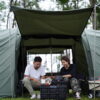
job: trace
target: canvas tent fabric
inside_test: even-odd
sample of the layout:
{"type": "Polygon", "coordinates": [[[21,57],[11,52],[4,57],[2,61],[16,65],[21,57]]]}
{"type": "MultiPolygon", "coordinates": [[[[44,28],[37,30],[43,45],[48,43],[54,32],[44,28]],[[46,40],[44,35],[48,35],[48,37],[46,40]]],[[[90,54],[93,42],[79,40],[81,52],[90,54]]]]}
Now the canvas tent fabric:
{"type": "MultiPolygon", "coordinates": [[[[93,9],[93,8],[82,9],[78,10],[66,11],[41,11],[25,9],[20,8],[11,6],[11,10],[13,10],[15,16],[20,32],[22,36],[23,44],[26,48],[27,50],[37,48],[56,48],[61,48],[69,46],[74,44],[74,41],[81,38],[81,35],[85,27],[93,9]]],[[[42,53],[44,51],[43,49],[42,53]]],[[[40,51],[41,53],[41,50],[40,51]]]]}
{"type": "Polygon", "coordinates": [[[7,30],[0,30],[0,97],[10,96],[14,96],[15,94],[15,84],[17,83],[15,83],[17,79],[17,76],[15,79],[16,69],[17,61],[19,49],[19,47],[21,36],[19,33],[19,31],[15,29],[11,29],[7,30]]]}
{"type": "Polygon", "coordinates": [[[88,74],[87,65],[87,64],[83,48],[81,40],[81,35],[84,30],[84,29],[86,26],[89,18],[93,10],[93,8],[89,8],[76,10],[66,11],[41,11],[25,9],[12,6],[11,9],[14,13],[20,32],[22,36],[22,45],[24,49],[25,50],[32,53],[43,53],[43,54],[47,53],[51,53],[50,51],[52,50],[52,54],[54,52],[62,52],[62,50],[61,48],[65,49],[67,48],[71,48],[73,51],[74,58],[73,58],[75,62],[78,66],[78,72],[81,72],[86,75],[88,74]],[[58,49],[55,49],[56,48],[58,49]]]}
{"type": "Polygon", "coordinates": [[[98,78],[100,81],[100,31],[96,30],[85,30],[83,34],[82,33],[82,38],[85,52],[87,60],[88,66],[90,80],[92,78],[93,80],[95,76],[96,81],[98,78]]]}
{"type": "Polygon", "coordinates": [[[93,9],[93,8],[82,9],[78,10],[66,11],[42,11],[32,10],[24,9],[16,7],[12,7],[13,12],[14,10],[15,17],[17,21],[20,31],[23,37],[27,36],[25,37],[29,36],[33,36],[34,38],[38,37],[42,38],[49,37],[51,37],[49,36],[59,38],[67,36],[80,36],[86,25],[91,13],[93,9]]]}
{"type": "Polygon", "coordinates": [[[63,50],[67,48],[71,48],[72,44],[73,46],[75,41],[74,39],[63,39],[49,38],[51,39],[47,38],[45,39],[30,39],[22,41],[25,43],[23,43],[26,48],[30,54],[30,52],[33,52],[34,54],[38,54],[41,53],[39,54],[44,53],[50,53],[52,49],[52,53],[59,53],[63,52],[63,50]]]}
{"type": "MultiPolygon", "coordinates": [[[[0,97],[11,96],[15,96],[15,91],[16,93],[15,87],[16,89],[16,84],[17,82],[16,83],[17,78],[15,74],[16,72],[16,67],[18,59],[17,59],[18,57],[19,47],[21,36],[19,33],[19,31],[14,29],[9,29],[11,30],[4,30],[0,31],[0,97]]],[[[92,30],[85,30],[83,34],[82,33],[82,38],[84,46],[87,59],[88,64],[89,74],[92,78],[93,76],[93,71],[95,72],[95,76],[96,78],[100,76],[100,71],[99,73],[100,69],[99,65],[100,55],[100,47],[99,43],[100,37],[100,31],[92,30]]],[[[76,48],[76,50],[80,51],[81,53],[83,49],[79,46],[81,45],[78,41],[78,44],[76,48]]],[[[83,56],[82,55],[84,54],[82,53],[81,54],[81,55],[80,54],[79,52],[77,56],[83,56]]],[[[82,62],[82,60],[81,59],[81,63],[84,65],[82,62]]],[[[83,68],[79,69],[82,70],[82,69],[83,68]]],[[[85,71],[84,72],[85,74],[85,71]]]]}

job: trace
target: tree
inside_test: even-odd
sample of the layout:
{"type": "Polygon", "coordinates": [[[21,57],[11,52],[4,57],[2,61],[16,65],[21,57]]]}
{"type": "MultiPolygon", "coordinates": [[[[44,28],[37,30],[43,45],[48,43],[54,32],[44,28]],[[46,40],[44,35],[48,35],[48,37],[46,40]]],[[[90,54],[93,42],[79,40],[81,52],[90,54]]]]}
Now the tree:
{"type": "Polygon", "coordinates": [[[96,29],[100,30],[100,6],[98,6],[97,9],[97,18],[96,22],[97,26],[96,29]]]}
{"type": "MultiPolygon", "coordinates": [[[[9,3],[10,7],[13,6],[24,8],[31,9],[36,9],[40,10],[40,8],[38,4],[39,0],[10,0],[10,5],[9,3]]],[[[12,27],[16,26],[16,22],[14,17],[12,27]]],[[[10,12],[9,10],[8,16],[7,20],[8,18],[7,23],[7,29],[8,27],[8,23],[10,12]]]]}
{"type": "Polygon", "coordinates": [[[86,6],[86,2],[83,1],[85,0],[57,0],[57,3],[58,1],[60,5],[62,5],[63,10],[69,10],[74,9],[78,9],[86,6]]]}
{"type": "Polygon", "coordinates": [[[89,0],[89,5],[86,1],[85,3],[84,0],[56,0],[58,1],[61,6],[62,4],[63,10],[77,9],[79,9],[83,7],[83,8],[87,7],[85,8],[90,7],[94,7],[94,10],[91,17],[90,22],[91,24],[92,22],[93,29],[100,29],[100,7],[96,7],[98,8],[96,9],[95,9],[96,4],[99,4],[100,2],[100,0],[89,0]],[[97,10],[97,14],[96,11],[96,10],[97,10]]]}
{"type": "Polygon", "coordinates": [[[5,8],[6,10],[6,5],[4,1],[0,1],[0,27],[2,23],[5,22],[5,16],[6,16],[4,12],[5,8]]]}
{"type": "Polygon", "coordinates": [[[98,3],[99,5],[98,5],[96,11],[97,9],[97,14],[96,12],[97,16],[96,18],[97,18],[96,22],[97,26],[96,24],[96,29],[100,30],[100,5],[100,0],[97,0],[97,5],[98,3]]]}
{"type": "MultiPolygon", "coordinates": [[[[94,10],[91,17],[92,19],[91,18],[93,29],[96,29],[96,15],[95,8],[94,10]]],[[[91,7],[95,7],[95,5],[97,1],[98,0],[88,0],[90,1],[90,5],[91,7]]]]}
{"type": "Polygon", "coordinates": [[[0,4],[0,11],[6,8],[5,6],[5,2],[3,1],[1,1],[0,4]]]}
{"type": "Polygon", "coordinates": [[[39,0],[10,0],[12,1],[11,5],[20,7],[30,9],[40,9],[39,5],[38,4],[39,0]]]}

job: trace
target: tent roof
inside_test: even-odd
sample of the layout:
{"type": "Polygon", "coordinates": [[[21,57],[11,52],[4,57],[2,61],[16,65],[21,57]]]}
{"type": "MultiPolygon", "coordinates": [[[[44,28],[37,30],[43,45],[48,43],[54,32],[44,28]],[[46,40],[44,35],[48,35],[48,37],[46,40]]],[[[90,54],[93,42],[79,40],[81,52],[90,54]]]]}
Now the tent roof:
{"type": "Polygon", "coordinates": [[[15,17],[17,21],[18,26],[22,36],[24,46],[28,49],[37,48],[50,48],[48,47],[57,48],[65,48],[70,46],[73,45],[74,41],[72,40],[80,39],[82,33],[87,23],[93,9],[94,8],[89,8],[77,10],[65,11],[41,11],[25,9],[20,8],[16,7],[11,7],[11,8],[14,12],[15,17]]]}
{"type": "Polygon", "coordinates": [[[17,21],[20,31],[23,37],[24,36],[34,36],[35,38],[38,37],[58,37],[63,38],[63,36],[80,36],[84,29],[90,16],[93,9],[93,8],[82,9],[78,10],[64,11],[43,11],[31,10],[25,9],[14,7],[12,7],[14,11],[15,17],[17,21]]]}

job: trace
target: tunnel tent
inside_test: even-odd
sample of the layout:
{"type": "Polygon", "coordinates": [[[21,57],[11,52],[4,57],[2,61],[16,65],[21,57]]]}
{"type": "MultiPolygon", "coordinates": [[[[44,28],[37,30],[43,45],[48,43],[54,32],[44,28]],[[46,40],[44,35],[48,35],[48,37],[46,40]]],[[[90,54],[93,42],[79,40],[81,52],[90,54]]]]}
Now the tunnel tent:
{"type": "Polygon", "coordinates": [[[17,70],[16,72],[18,58],[19,50],[19,48],[21,36],[18,30],[19,29],[9,29],[7,30],[0,30],[0,97],[11,96],[15,96],[15,92],[17,77],[17,70]]]}

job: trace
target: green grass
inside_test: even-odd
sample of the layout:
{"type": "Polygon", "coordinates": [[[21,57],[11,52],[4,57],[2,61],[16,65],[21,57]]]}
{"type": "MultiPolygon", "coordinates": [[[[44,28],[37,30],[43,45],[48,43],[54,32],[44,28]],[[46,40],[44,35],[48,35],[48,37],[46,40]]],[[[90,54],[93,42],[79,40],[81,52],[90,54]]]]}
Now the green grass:
{"type": "MultiPolygon", "coordinates": [[[[32,100],[28,97],[21,97],[19,98],[0,98],[0,100],[32,100]]],[[[82,99],[80,100],[100,100],[100,98],[90,99],[86,97],[82,97],[82,99]]],[[[75,98],[71,97],[69,98],[65,99],[67,100],[77,100],[75,98]]],[[[32,99],[35,100],[40,100],[38,99],[32,99]]]]}
{"type": "MultiPolygon", "coordinates": [[[[30,97],[31,96],[27,93],[23,95],[24,96],[13,98],[0,98],[0,100],[31,100],[30,97]]],[[[93,99],[95,98],[91,99],[90,99],[86,96],[83,96],[83,94],[81,100],[96,100],[100,100],[100,98],[97,98],[93,99]]],[[[69,96],[69,97],[66,98],[66,100],[76,100],[73,96],[71,92],[69,96]]],[[[39,91],[35,91],[36,94],[41,93],[39,91]]],[[[39,99],[32,99],[35,100],[41,100],[39,99]]],[[[50,99],[49,98],[49,100],[50,100],[50,99]]],[[[51,98],[51,100],[52,100],[52,99],[51,98]]]]}

